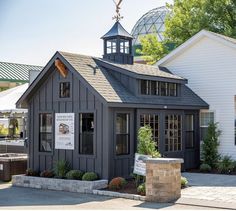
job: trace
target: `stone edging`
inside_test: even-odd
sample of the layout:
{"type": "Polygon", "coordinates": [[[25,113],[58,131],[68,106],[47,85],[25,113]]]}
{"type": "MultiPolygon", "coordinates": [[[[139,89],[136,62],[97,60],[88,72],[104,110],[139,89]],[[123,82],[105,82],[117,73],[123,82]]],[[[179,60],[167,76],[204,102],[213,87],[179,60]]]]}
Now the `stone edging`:
{"type": "Polygon", "coordinates": [[[92,193],[96,195],[100,195],[113,197],[122,198],[128,199],[135,200],[145,201],[146,199],[146,197],[144,196],[139,195],[135,194],[122,193],[111,191],[97,190],[93,190],[92,193]]]}

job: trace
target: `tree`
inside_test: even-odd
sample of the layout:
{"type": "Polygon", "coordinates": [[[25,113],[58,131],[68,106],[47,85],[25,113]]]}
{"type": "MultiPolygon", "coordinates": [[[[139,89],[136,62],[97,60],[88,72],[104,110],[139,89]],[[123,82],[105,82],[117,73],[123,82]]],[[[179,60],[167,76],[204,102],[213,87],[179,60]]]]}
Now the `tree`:
{"type": "Polygon", "coordinates": [[[149,34],[140,38],[141,48],[142,49],[137,49],[137,53],[141,54],[144,60],[149,64],[153,64],[157,62],[160,59],[167,54],[168,51],[166,46],[163,43],[159,42],[156,36],[151,34],[149,34]]]}
{"type": "Polygon", "coordinates": [[[205,29],[232,37],[236,37],[236,0],[174,0],[174,5],[166,5],[171,11],[170,15],[167,16],[165,23],[165,29],[164,36],[167,42],[172,42],[177,46],[181,44],[198,32],[203,29],[205,29]]]}
{"type": "Polygon", "coordinates": [[[206,136],[203,141],[202,148],[203,163],[210,165],[213,169],[214,168],[217,166],[218,161],[220,157],[218,150],[219,143],[218,139],[221,133],[221,132],[217,127],[217,123],[210,123],[208,127],[207,133],[206,136]]]}

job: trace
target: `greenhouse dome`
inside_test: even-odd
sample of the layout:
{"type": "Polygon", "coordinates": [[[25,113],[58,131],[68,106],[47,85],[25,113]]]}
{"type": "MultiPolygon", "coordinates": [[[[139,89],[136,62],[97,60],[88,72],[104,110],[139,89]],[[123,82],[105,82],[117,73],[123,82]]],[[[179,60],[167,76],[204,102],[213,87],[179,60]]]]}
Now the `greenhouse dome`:
{"type": "Polygon", "coordinates": [[[159,41],[161,41],[164,39],[163,34],[165,28],[164,23],[166,15],[170,12],[169,11],[165,6],[163,6],[151,10],[142,16],[137,22],[133,28],[131,33],[134,38],[133,41],[133,46],[137,46],[140,45],[140,41],[139,40],[140,36],[143,36],[149,34],[156,34],[159,41]]]}

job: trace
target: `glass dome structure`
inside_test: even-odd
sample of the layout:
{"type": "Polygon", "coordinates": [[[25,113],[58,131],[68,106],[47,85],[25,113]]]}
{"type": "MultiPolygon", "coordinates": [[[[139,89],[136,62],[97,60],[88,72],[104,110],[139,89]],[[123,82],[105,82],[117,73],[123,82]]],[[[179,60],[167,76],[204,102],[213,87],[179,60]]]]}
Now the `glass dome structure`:
{"type": "Polygon", "coordinates": [[[164,23],[166,15],[170,12],[169,11],[165,6],[163,6],[151,10],[142,16],[137,22],[133,28],[131,33],[134,38],[133,41],[133,46],[137,46],[140,45],[139,37],[149,34],[155,34],[160,42],[161,41],[164,39],[163,35],[164,29],[165,31],[164,23]]]}

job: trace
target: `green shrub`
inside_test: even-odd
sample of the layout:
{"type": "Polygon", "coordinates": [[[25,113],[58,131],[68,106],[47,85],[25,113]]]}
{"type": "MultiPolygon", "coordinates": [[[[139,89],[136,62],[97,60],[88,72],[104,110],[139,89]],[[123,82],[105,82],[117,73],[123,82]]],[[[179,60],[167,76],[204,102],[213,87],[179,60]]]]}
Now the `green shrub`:
{"type": "Polygon", "coordinates": [[[224,156],[219,162],[217,166],[217,170],[218,169],[220,173],[230,173],[234,170],[235,164],[234,166],[234,161],[232,160],[230,156],[224,156]]]}
{"type": "Polygon", "coordinates": [[[82,171],[78,170],[69,170],[71,171],[67,172],[66,177],[67,179],[78,180],[82,180],[82,178],[84,174],[82,171]]]}
{"type": "Polygon", "coordinates": [[[188,182],[188,180],[184,177],[181,176],[181,188],[185,188],[187,186],[188,182]]]}
{"type": "Polygon", "coordinates": [[[200,171],[203,172],[208,173],[206,172],[211,172],[212,169],[210,165],[204,163],[200,165],[200,171]]]}
{"type": "Polygon", "coordinates": [[[139,185],[137,189],[138,194],[145,196],[146,194],[146,192],[145,183],[143,183],[139,185]]]}
{"type": "Polygon", "coordinates": [[[67,161],[63,160],[58,160],[55,165],[54,169],[55,177],[60,178],[65,178],[66,174],[70,169],[70,165],[67,161]]]}
{"type": "Polygon", "coordinates": [[[113,178],[110,182],[108,186],[109,189],[112,190],[119,190],[123,188],[127,183],[127,182],[124,178],[120,177],[115,177],[117,178],[113,178]]]}
{"type": "Polygon", "coordinates": [[[210,123],[208,127],[207,133],[206,136],[203,141],[202,148],[203,163],[210,165],[213,168],[215,168],[220,157],[218,151],[219,142],[218,139],[221,133],[221,132],[217,127],[217,123],[210,123]]]}
{"type": "Polygon", "coordinates": [[[92,172],[87,172],[83,175],[82,180],[87,181],[93,181],[98,179],[98,175],[96,173],[92,172]]]}
{"type": "Polygon", "coordinates": [[[30,168],[29,167],[26,171],[25,175],[28,176],[38,176],[39,174],[39,172],[34,170],[30,168]]]}
{"type": "Polygon", "coordinates": [[[40,173],[40,177],[43,177],[50,178],[54,177],[54,172],[49,170],[45,170],[40,173]]]}
{"type": "Polygon", "coordinates": [[[161,154],[156,150],[157,145],[153,138],[152,131],[151,127],[146,125],[145,126],[140,128],[138,132],[138,141],[137,152],[141,154],[148,155],[149,155],[156,158],[161,157],[161,154]]]}

